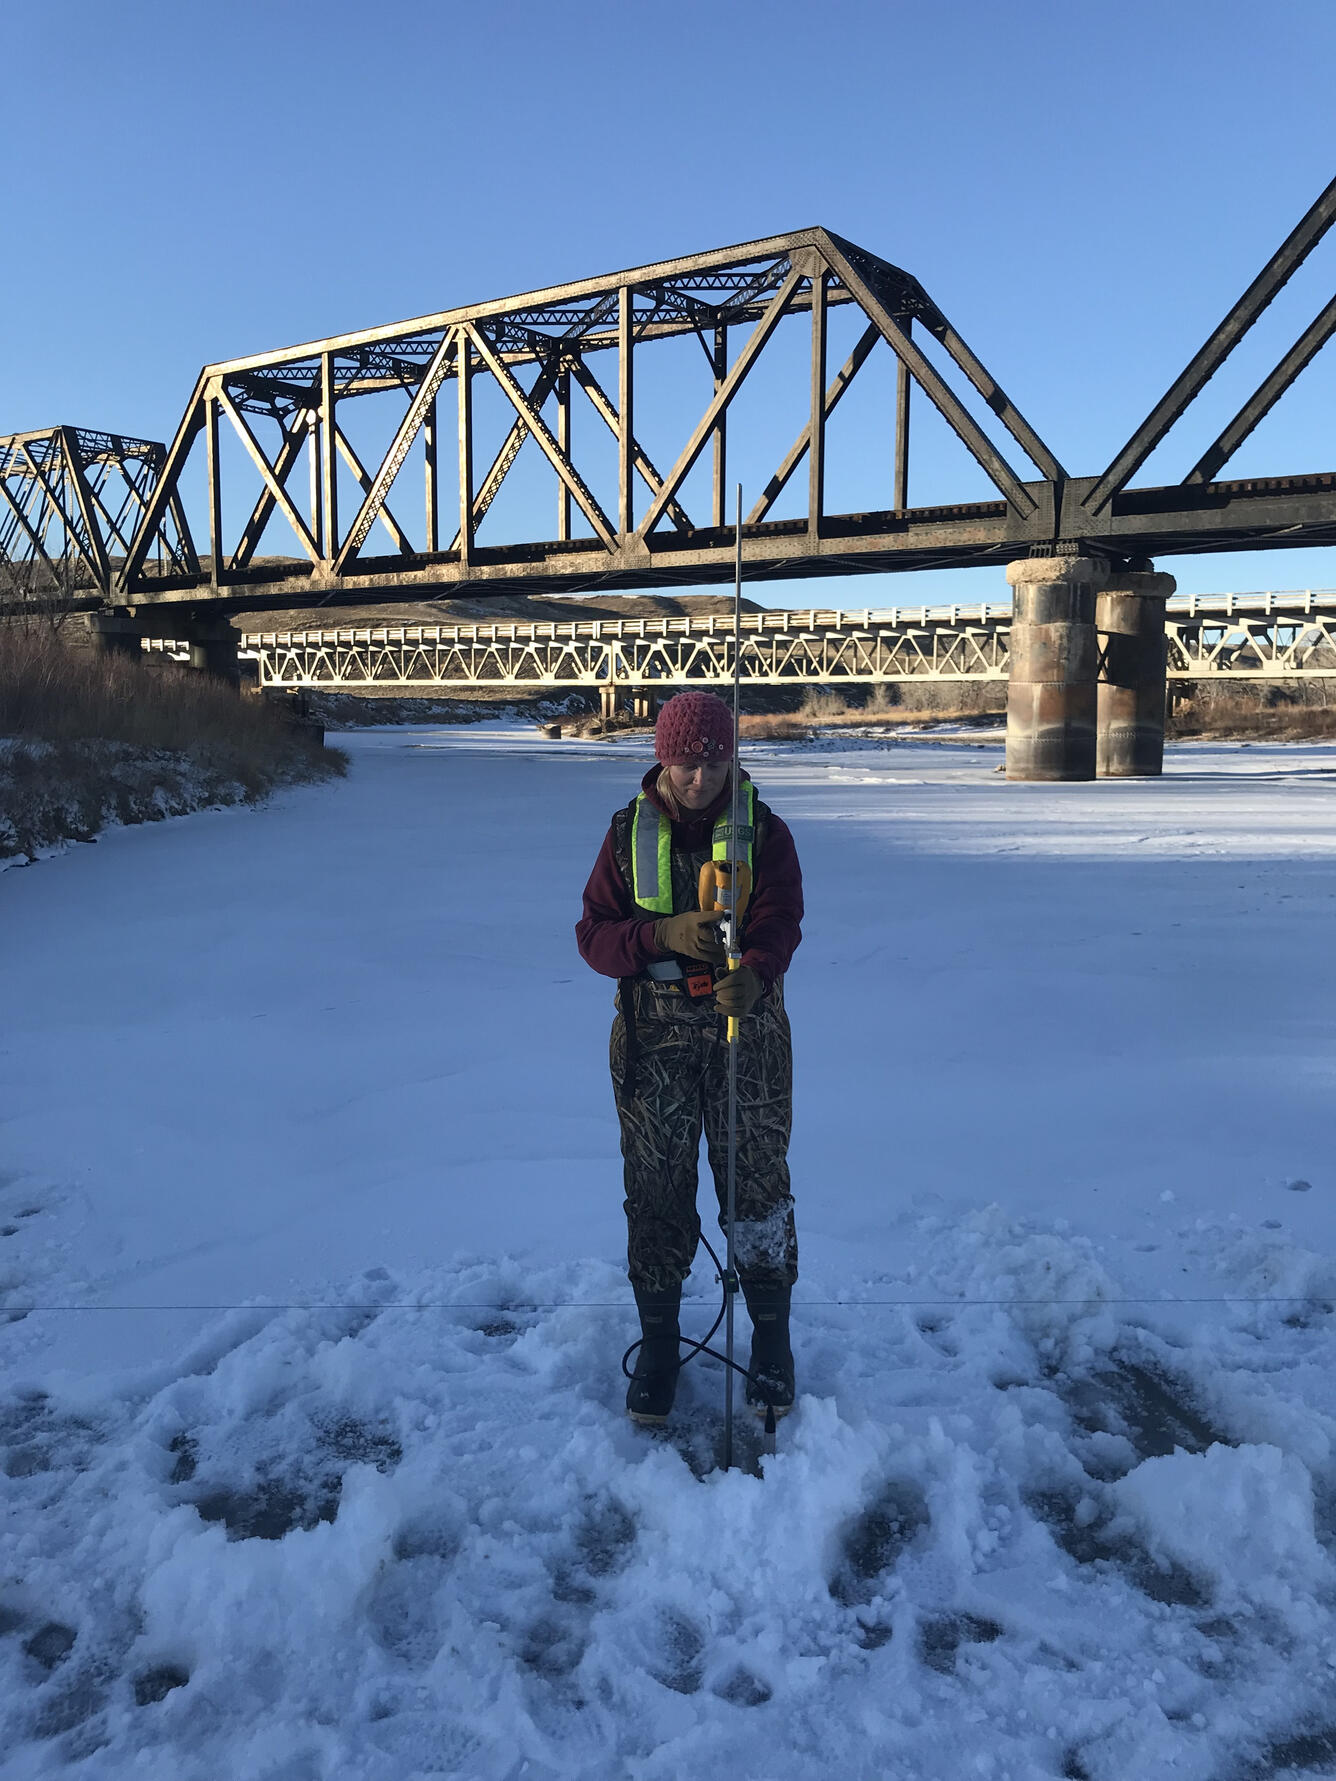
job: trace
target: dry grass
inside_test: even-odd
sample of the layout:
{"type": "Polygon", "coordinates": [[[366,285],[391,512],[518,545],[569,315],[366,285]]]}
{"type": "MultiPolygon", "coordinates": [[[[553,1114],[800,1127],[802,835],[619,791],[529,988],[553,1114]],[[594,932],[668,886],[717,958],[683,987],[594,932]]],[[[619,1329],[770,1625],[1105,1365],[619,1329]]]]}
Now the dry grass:
{"type": "Polygon", "coordinates": [[[1317,740],[1336,738],[1336,709],[1298,708],[1258,709],[1229,713],[1213,710],[1201,713],[1189,711],[1178,713],[1166,726],[1166,735],[1172,739],[1227,740],[1231,739],[1289,741],[1317,740]]]}
{"type": "Polygon", "coordinates": [[[325,777],[346,770],[345,756],[322,747],[284,711],[258,699],[241,697],[229,686],[169,663],[149,664],[69,646],[49,629],[0,628],[0,796],[0,857],[34,854],[67,839],[90,839],[106,822],[150,820],[212,804],[259,800],[280,784],[325,777]]]}
{"type": "Polygon", "coordinates": [[[752,740],[804,740],[819,730],[833,730],[893,725],[898,727],[981,720],[992,715],[974,706],[917,708],[897,702],[900,690],[880,683],[871,688],[864,703],[851,702],[843,693],[829,688],[808,687],[797,711],[743,715],[741,722],[742,735],[752,740]]]}
{"type": "Polygon", "coordinates": [[[1171,738],[1211,740],[1244,739],[1283,741],[1317,740],[1336,737],[1336,709],[1326,703],[1329,683],[1324,680],[1276,685],[1225,687],[1214,684],[1195,688],[1186,698],[1179,696],[1166,722],[1166,735],[1171,738]]]}

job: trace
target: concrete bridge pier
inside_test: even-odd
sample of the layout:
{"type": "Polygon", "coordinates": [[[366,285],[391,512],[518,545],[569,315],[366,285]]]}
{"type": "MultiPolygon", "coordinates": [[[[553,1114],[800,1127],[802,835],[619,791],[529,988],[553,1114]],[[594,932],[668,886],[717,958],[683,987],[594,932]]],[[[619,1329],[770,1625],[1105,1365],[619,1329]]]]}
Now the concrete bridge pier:
{"type": "Polygon", "coordinates": [[[1099,647],[1097,711],[1097,771],[1100,776],[1156,776],[1162,774],[1166,709],[1165,603],[1177,586],[1173,575],[1152,572],[1149,565],[1133,571],[1112,571],[1109,582],[1097,596],[1095,621],[1099,647]]]}
{"type": "Polygon", "coordinates": [[[616,683],[605,683],[600,688],[600,717],[605,722],[613,721],[621,712],[629,711],[632,719],[639,722],[652,721],[658,713],[658,694],[646,687],[629,687],[616,683]]]}
{"type": "Polygon", "coordinates": [[[1097,686],[1098,653],[1095,620],[1096,595],[1108,579],[1108,563],[1090,556],[1059,555],[1024,559],[1007,565],[1007,579],[1013,590],[1005,772],[1010,780],[1073,781],[1094,779],[1096,771],[1097,686]]]}
{"type": "Polygon", "coordinates": [[[143,632],[132,617],[118,613],[92,613],[87,616],[87,628],[93,649],[99,654],[140,656],[143,632]]]}
{"type": "Polygon", "coordinates": [[[236,685],[240,686],[239,633],[221,615],[180,613],[154,616],[151,621],[130,611],[89,614],[87,623],[93,647],[100,652],[140,656],[142,639],[158,636],[185,640],[189,645],[191,668],[236,685]]]}
{"type": "Polygon", "coordinates": [[[190,654],[190,668],[237,686],[241,683],[238,658],[239,635],[224,618],[193,620],[186,633],[190,654]]]}

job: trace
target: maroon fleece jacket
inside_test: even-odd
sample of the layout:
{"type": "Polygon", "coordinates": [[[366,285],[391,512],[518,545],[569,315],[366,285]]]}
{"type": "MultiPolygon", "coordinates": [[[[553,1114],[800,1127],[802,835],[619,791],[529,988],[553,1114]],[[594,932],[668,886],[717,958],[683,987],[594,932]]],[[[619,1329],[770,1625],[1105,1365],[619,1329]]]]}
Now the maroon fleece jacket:
{"type": "MultiPolygon", "coordinates": [[[[767,987],[785,972],[801,937],[803,902],[801,872],[791,833],[780,817],[770,813],[745,921],[742,962],[756,971],[767,987]]],[[[584,892],[582,916],[575,929],[580,954],[596,972],[615,978],[639,975],[652,960],[665,956],[654,944],[654,920],[636,905],[616,863],[610,827],[584,892]]],[[[672,846],[690,852],[706,846],[715,820],[729,801],[728,787],[711,806],[685,821],[672,821],[672,846]]],[[[656,762],[641,784],[651,803],[670,817],[654,788],[662,768],[656,762]]]]}

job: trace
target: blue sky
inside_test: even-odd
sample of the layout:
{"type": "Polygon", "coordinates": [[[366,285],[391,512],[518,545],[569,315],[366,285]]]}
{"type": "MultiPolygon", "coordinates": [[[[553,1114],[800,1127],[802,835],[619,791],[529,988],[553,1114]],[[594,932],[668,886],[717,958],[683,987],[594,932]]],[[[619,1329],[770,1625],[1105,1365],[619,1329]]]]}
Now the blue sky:
{"type": "MultiPolygon", "coordinates": [[[[1329,0],[1296,0],[1266,11],[1234,0],[988,5],[975,0],[738,4],[459,7],[390,0],[374,5],[47,0],[6,20],[9,274],[0,287],[0,432],[64,421],[169,439],[202,363],[820,222],[914,272],[1074,474],[1099,472],[1336,170],[1331,98],[1336,11],[1329,0]]],[[[1200,416],[1171,436],[1141,480],[1176,480],[1336,286],[1336,243],[1326,242],[1266,319],[1200,416]]],[[[1230,475],[1336,469],[1332,420],[1336,351],[1329,346],[1230,467],[1230,475]]],[[[1327,552],[1166,561],[1185,591],[1336,583],[1327,552]]],[[[819,597],[855,604],[1005,596],[1000,571],[828,582],[819,597]]],[[[884,449],[873,390],[832,449],[833,461],[879,477],[884,449]]],[[[984,491],[924,425],[925,482],[913,499],[974,499],[984,491]]],[[[807,605],[814,584],[771,584],[764,598],[807,605]]],[[[771,468],[740,453],[736,471],[754,484],[771,468]]]]}

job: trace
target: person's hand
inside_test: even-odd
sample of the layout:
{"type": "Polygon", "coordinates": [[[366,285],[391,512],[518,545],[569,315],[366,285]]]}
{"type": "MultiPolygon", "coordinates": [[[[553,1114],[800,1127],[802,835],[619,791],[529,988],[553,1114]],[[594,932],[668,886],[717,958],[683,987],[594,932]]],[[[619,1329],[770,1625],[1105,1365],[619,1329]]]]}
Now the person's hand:
{"type": "Polygon", "coordinates": [[[723,918],[723,911],[707,912],[696,910],[661,918],[654,924],[654,941],[659,950],[711,962],[721,961],[727,956],[724,944],[717,927],[723,918]]]}
{"type": "Polygon", "coordinates": [[[764,985],[756,971],[746,965],[740,965],[716,983],[715,998],[718,1009],[728,1017],[741,1019],[748,1014],[764,991],[764,985]]]}

